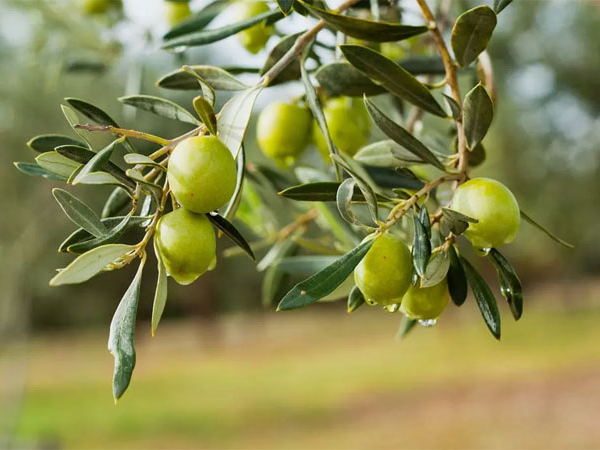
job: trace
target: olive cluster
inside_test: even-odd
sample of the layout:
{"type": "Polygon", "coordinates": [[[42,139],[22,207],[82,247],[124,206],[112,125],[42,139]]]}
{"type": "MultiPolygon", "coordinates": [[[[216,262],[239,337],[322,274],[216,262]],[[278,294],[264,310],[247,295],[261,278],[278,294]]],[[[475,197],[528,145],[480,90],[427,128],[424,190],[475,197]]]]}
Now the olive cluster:
{"type": "Polygon", "coordinates": [[[155,238],[156,247],[169,275],[182,285],[190,284],[207,271],[213,269],[216,264],[216,242],[214,230],[206,215],[227,203],[233,194],[236,183],[236,168],[234,159],[228,148],[215,136],[200,136],[186,139],[177,145],[170,156],[167,175],[170,189],[177,202],[174,211],[162,216],[158,222],[155,238]]]}

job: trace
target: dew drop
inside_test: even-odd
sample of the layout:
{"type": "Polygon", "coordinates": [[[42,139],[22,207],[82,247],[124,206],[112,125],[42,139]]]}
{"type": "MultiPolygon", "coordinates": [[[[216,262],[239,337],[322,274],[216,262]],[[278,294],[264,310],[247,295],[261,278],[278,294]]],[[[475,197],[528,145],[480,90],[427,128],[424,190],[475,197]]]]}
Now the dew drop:
{"type": "Polygon", "coordinates": [[[400,307],[400,304],[389,304],[391,305],[386,305],[383,307],[387,312],[394,313],[398,311],[400,307]]]}
{"type": "Polygon", "coordinates": [[[420,320],[418,321],[421,326],[426,327],[432,327],[437,324],[437,319],[431,319],[427,320],[420,320]]]}

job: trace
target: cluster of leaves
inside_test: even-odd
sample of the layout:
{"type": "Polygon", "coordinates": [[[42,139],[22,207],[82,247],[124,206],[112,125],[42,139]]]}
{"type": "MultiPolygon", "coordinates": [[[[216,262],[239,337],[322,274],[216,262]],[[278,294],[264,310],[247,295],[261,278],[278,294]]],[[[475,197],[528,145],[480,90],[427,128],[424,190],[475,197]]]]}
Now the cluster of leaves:
{"type": "MultiPolygon", "coordinates": [[[[271,304],[289,277],[310,276],[293,287],[280,301],[278,310],[298,309],[321,300],[348,298],[348,312],[354,311],[366,301],[349,276],[372,245],[372,237],[388,229],[412,241],[414,284],[431,287],[447,277],[451,298],[458,307],[465,302],[469,285],[488,328],[496,338],[500,337],[500,316],[496,300],[486,281],[458,249],[458,238],[476,220],[444,206],[443,188],[468,178],[468,167],[479,164],[486,158],[482,142],[493,119],[493,101],[483,83],[477,83],[461,100],[454,71],[477,76],[472,66],[486,48],[496,24],[496,16],[510,1],[498,1],[494,10],[484,5],[465,11],[455,22],[450,39],[454,60],[443,42],[430,52],[430,32],[443,39],[439,27],[429,21],[427,5],[419,0],[428,25],[414,26],[379,19],[384,12],[402,13],[396,2],[347,0],[337,11],[328,10],[322,3],[297,0],[277,0],[277,7],[257,16],[218,28],[207,27],[230,3],[225,0],[215,0],[166,34],[163,48],[183,50],[216,42],[263,22],[274,24],[295,13],[319,19],[311,29],[284,37],[269,51],[262,69],[198,65],[184,66],[157,81],[160,88],[195,91],[191,102],[196,114],[169,100],[144,94],[119,98],[122,103],[191,126],[186,134],[170,139],[120,127],[107,113],[85,101],[68,97],[62,111],[78,136],[44,135],[33,138],[27,145],[39,153],[34,163],[14,163],[24,173],[71,184],[114,185],[99,218],[91,207],[70,193],[58,188],[52,192],[65,214],[79,227],[60,245],[59,250],[80,255],[50,281],[51,285],[83,282],[104,271],[116,270],[138,259],[140,265],[111,322],[109,348],[115,357],[113,395],[118,399],[127,388],[135,363],[134,335],[136,314],[147,246],[152,237],[159,217],[168,210],[169,190],[165,175],[171,150],[186,137],[210,133],[219,137],[237,159],[238,183],[232,199],[221,211],[208,214],[210,221],[237,244],[228,254],[262,252],[257,268],[264,273],[263,303],[271,304]],[[247,161],[243,141],[254,104],[261,91],[277,83],[304,83],[305,99],[328,144],[332,163],[321,167],[300,163],[287,172],[247,161]],[[369,144],[352,157],[339,152],[329,134],[321,105],[324,98],[341,95],[364,98],[366,110],[385,138],[369,144]],[[429,115],[450,132],[418,136],[407,122],[408,113],[429,115]],[[395,61],[376,50],[379,43],[402,43],[408,52],[425,42],[426,54],[395,61]],[[340,58],[335,58],[334,50],[318,40],[321,28],[344,36],[340,58]],[[118,137],[102,150],[93,148],[88,133],[103,131],[118,137]],[[138,153],[132,139],[144,139],[159,146],[150,156],[138,153]],[[431,181],[411,169],[416,165],[429,165],[443,174],[431,181]],[[142,240],[134,244],[123,243],[126,231],[135,227],[145,230],[142,240]],[[283,225],[273,209],[283,209],[283,201],[294,216],[290,223],[283,225]],[[217,115],[215,109],[216,91],[233,93],[217,115]],[[249,243],[231,223],[235,217],[255,239],[249,243]],[[250,86],[239,79],[238,73],[258,73],[258,79],[250,86]],[[124,151],[123,162],[128,168],[114,162],[117,147],[124,151]],[[433,95],[446,84],[454,95],[433,95]],[[308,60],[316,61],[317,71],[309,73],[308,60]],[[393,105],[392,112],[381,106],[384,100],[393,105]],[[362,18],[366,6],[373,18],[362,18]],[[82,125],[82,117],[93,125],[82,125]],[[444,97],[447,109],[438,101],[444,97]]],[[[497,249],[488,249],[487,256],[496,268],[501,290],[516,320],[523,312],[522,287],[515,270],[497,249]]],[[[156,331],[167,297],[167,274],[158,254],[158,270],[151,330],[156,331]]],[[[413,320],[404,319],[400,332],[406,333],[415,325],[413,320]]]]}

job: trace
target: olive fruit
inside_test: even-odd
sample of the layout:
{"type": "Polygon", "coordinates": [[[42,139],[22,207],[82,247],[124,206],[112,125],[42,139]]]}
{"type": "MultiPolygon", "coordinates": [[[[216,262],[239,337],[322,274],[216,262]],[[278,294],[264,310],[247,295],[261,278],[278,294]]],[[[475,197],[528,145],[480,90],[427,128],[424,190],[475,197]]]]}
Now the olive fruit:
{"type": "MultiPolygon", "coordinates": [[[[323,110],[329,133],[333,142],[340,152],[352,156],[362,147],[367,143],[370,130],[370,121],[369,116],[361,98],[338,97],[327,101],[323,110]]],[[[315,122],[313,128],[313,140],[320,152],[327,161],[329,160],[329,152],[325,138],[318,124],[315,122]]]]}
{"type": "Polygon", "coordinates": [[[165,13],[167,21],[170,26],[174,26],[191,16],[191,11],[188,2],[184,2],[172,1],[167,0],[164,5],[165,13]]]}
{"type": "MultiPolygon", "coordinates": [[[[236,35],[239,41],[250,53],[256,54],[264,47],[271,35],[273,27],[268,25],[264,21],[240,32],[236,35]]],[[[248,19],[255,16],[269,11],[270,9],[265,2],[253,0],[240,0],[235,3],[233,7],[233,20],[237,22],[248,19]]]]}
{"type": "Polygon", "coordinates": [[[122,8],[122,0],[84,0],[82,3],[82,8],[84,13],[90,15],[97,15],[102,14],[106,12],[112,8],[122,8]]]}
{"type": "Polygon", "coordinates": [[[215,232],[208,218],[203,214],[197,214],[182,208],[176,210],[161,217],[157,225],[155,239],[157,248],[168,274],[179,284],[186,285],[191,283],[214,266],[216,246],[215,232]]]}
{"type": "Polygon", "coordinates": [[[282,102],[274,102],[269,105],[260,113],[257,124],[257,143],[265,155],[277,161],[286,162],[293,162],[304,150],[309,142],[312,120],[312,116],[308,108],[293,104],[282,102]]]}
{"type": "Polygon", "coordinates": [[[423,288],[416,286],[411,286],[403,297],[400,309],[405,315],[412,319],[421,320],[430,320],[437,319],[445,309],[449,301],[449,293],[446,278],[435,286],[423,288]]]}
{"type": "Polygon", "coordinates": [[[508,188],[498,181],[486,178],[475,178],[463,184],[456,189],[452,202],[452,209],[463,214],[478,220],[478,223],[470,223],[464,234],[471,242],[474,247],[483,249],[497,247],[513,241],[519,228],[520,220],[520,209],[514,196],[508,188]]]}
{"type": "Polygon", "coordinates": [[[217,138],[213,136],[190,137],[177,145],[171,155],[168,167],[168,179],[170,187],[179,204],[188,210],[198,213],[205,213],[215,210],[224,205],[231,197],[236,187],[236,167],[235,162],[228,148],[217,138]]]}
{"type": "Polygon", "coordinates": [[[376,238],[368,252],[354,270],[355,283],[369,303],[378,303],[385,306],[399,303],[411,284],[412,261],[410,251],[406,245],[399,238],[387,233],[376,238]]]}

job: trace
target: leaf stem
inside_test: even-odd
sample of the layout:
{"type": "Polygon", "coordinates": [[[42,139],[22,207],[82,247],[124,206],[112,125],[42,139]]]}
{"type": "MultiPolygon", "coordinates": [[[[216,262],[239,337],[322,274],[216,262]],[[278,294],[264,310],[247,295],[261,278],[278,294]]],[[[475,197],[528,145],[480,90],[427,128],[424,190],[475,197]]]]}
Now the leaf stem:
{"type": "Polygon", "coordinates": [[[124,129],[115,127],[108,125],[75,124],[74,127],[79,129],[83,129],[92,132],[96,131],[105,132],[110,132],[122,136],[135,138],[145,140],[151,142],[156,143],[163,146],[167,146],[171,143],[169,140],[153,135],[135,130],[124,129]]]}

